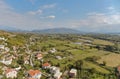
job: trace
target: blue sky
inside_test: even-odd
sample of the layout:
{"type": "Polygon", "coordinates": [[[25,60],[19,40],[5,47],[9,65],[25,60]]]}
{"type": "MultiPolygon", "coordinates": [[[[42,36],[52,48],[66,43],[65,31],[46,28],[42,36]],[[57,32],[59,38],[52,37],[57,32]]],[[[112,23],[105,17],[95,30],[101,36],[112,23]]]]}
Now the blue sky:
{"type": "Polygon", "coordinates": [[[13,27],[24,30],[45,29],[52,28],[63,28],[61,27],[77,29],[82,31],[93,32],[120,32],[120,0],[0,0],[0,18],[3,18],[1,19],[0,20],[0,26],[8,26],[13,27]]]}

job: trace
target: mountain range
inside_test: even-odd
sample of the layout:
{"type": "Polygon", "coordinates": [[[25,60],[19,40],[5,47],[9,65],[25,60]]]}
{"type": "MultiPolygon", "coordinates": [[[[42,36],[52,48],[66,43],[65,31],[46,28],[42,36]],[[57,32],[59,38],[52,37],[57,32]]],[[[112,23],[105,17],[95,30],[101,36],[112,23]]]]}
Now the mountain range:
{"type": "MultiPolygon", "coordinates": [[[[41,34],[83,34],[83,33],[100,33],[100,32],[83,32],[79,30],[76,30],[76,29],[70,29],[70,28],[51,28],[52,29],[32,30],[32,31],[28,31],[28,30],[21,30],[21,29],[18,29],[13,27],[7,27],[7,26],[0,26],[0,30],[10,31],[10,32],[31,32],[31,33],[41,33],[41,34]]],[[[115,35],[120,35],[120,33],[105,33],[105,34],[115,34],[115,35]]],[[[102,33],[102,32],[101,32],[102,33]]]]}
{"type": "Polygon", "coordinates": [[[0,26],[0,30],[11,31],[16,31],[20,29],[18,29],[13,27],[5,26],[0,26]]]}
{"type": "Polygon", "coordinates": [[[49,29],[39,30],[34,30],[31,32],[38,33],[45,33],[48,34],[46,33],[51,34],[76,34],[83,33],[78,30],[66,28],[51,28],[53,29],[49,29]]]}
{"type": "Polygon", "coordinates": [[[47,29],[37,30],[33,30],[31,31],[18,29],[13,27],[1,26],[0,25],[0,30],[3,30],[13,32],[30,32],[35,33],[48,34],[76,34],[83,33],[78,30],[67,28],[55,28],[47,29]]]}

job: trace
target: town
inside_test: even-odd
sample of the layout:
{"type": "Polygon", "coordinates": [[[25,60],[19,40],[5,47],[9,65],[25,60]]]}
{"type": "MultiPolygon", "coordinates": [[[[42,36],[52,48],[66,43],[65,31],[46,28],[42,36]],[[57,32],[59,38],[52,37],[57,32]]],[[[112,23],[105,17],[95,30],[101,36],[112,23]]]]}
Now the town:
{"type": "Polygon", "coordinates": [[[115,66],[110,64],[109,60],[105,60],[104,57],[106,58],[110,55],[112,54],[117,55],[117,53],[112,53],[111,51],[113,50],[108,50],[109,48],[112,49],[112,46],[114,46],[114,42],[98,39],[96,39],[91,36],[79,35],[62,35],[58,34],[54,35],[46,35],[23,33],[11,33],[3,31],[1,31],[0,36],[0,79],[90,79],[117,79],[118,76],[119,78],[120,67],[118,62],[115,66]]]}

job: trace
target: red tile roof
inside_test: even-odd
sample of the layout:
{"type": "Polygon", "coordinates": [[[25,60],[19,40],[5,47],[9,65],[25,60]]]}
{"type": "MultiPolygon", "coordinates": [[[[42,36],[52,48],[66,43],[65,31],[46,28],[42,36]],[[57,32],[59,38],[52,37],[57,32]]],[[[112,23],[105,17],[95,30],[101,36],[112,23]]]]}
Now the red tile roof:
{"type": "Polygon", "coordinates": [[[30,76],[34,76],[34,75],[42,73],[38,70],[29,70],[28,73],[30,76]]]}
{"type": "Polygon", "coordinates": [[[44,63],[43,66],[44,67],[50,66],[51,65],[47,62],[48,63],[44,63]]]}

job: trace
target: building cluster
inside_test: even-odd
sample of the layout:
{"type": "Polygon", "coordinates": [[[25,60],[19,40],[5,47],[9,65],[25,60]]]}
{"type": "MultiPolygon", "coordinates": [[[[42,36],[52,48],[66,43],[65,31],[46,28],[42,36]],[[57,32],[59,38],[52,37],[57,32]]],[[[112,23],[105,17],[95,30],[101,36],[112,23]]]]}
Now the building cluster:
{"type": "MultiPolygon", "coordinates": [[[[32,56],[32,55],[25,56],[23,59],[24,65],[31,65],[31,63],[33,67],[32,57],[34,56],[34,61],[37,60],[42,61],[42,66],[41,68],[37,70],[38,69],[29,69],[29,70],[24,72],[25,76],[24,75],[23,79],[43,79],[40,77],[45,76],[49,79],[62,79],[63,71],[62,73],[60,67],[54,66],[52,66],[50,62],[43,62],[44,56],[42,53],[34,53],[36,54],[32,56]],[[47,72],[42,72],[45,70],[50,70],[47,72]]],[[[11,65],[15,59],[16,60],[18,57],[17,53],[18,49],[17,51],[18,48],[15,46],[11,46],[12,48],[13,53],[14,51],[14,55],[9,54],[9,52],[11,52],[10,48],[7,47],[6,39],[4,37],[0,37],[0,41],[3,41],[0,44],[0,52],[1,54],[5,54],[2,58],[1,56],[0,63],[1,63],[5,65],[4,68],[2,68],[3,73],[1,74],[0,75],[0,79],[2,79],[3,75],[8,79],[12,79],[11,78],[13,79],[18,77],[19,74],[19,70],[20,72],[22,68],[21,66],[14,68],[8,66],[11,65]]],[[[72,78],[73,76],[73,78],[77,75],[77,71],[76,69],[72,69],[66,74],[68,75],[72,78]]],[[[55,53],[57,51],[54,47],[53,49],[49,50],[49,53],[55,53]]],[[[55,58],[59,60],[63,59],[62,58],[61,56],[56,56],[55,58]]]]}

